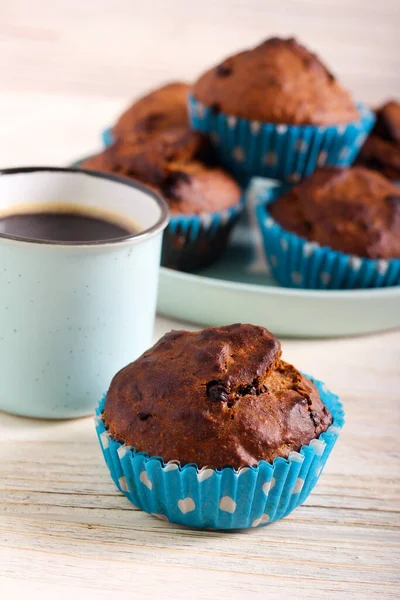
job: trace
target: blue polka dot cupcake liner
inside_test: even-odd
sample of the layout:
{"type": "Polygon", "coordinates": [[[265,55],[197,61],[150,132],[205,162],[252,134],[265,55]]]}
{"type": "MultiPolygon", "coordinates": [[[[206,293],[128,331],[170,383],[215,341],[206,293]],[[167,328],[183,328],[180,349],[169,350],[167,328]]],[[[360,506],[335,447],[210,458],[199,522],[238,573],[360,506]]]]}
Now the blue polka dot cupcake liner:
{"type": "Polygon", "coordinates": [[[169,223],[164,232],[163,239],[161,263],[166,267],[183,271],[196,270],[208,266],[218,259],[226,248],[230,234],[243,211],[244,205],[244,197],[237,204],[219,212],[196,215],[187,215],[183,214],[171,215],[169,223]]]}
{"type": "Polygon", "coordinates": [[[112,127],[108,127],[101,132],[101,138],[104,146],[107,147],[111,145],[114,141],[114,137],[112,131],[112,127]]]}
{"type": "Polygon", "coordinates": [[[345,166],[351,165],[375,121],[374,113],[363,104],[357,105],[360,116],[358,121],[335,126],[293,125],[266,123],[244,119],[222,113],[216,113],[190,95],[188,100],[190,124],[192,128],[208,135],[215,148],[221,163],[238,177],[242,178],[246,175],[266,177],[286,182],[296,182],[311,175],[317,167],[328,165],[345,166]]]}
{"type": "Polygon", "coordinates": [[[261,231],[265,255],[273,275],[278,282],[285,287],[313,289],[357,289],[387,287],[400,285],[400,259],[371,259],[350,255],[321,246],[284,229],[273,219],[268,210],[268,205],[274,201],[291,187],[278,185],[260,191],[256,210],[258,223],[261,231]]]}
{"type": "Polygon", "coordinates": [[[238,470],[228,467],[219,470],[192,464],[181,466],[179,461],[164,462],[163,458],[137,451],[113,438],[106,429],[102,416],[105,398],[100,402],[96,412],[96,430],[105,461],[115,484],[134,506],[163,520],[191,527],[213,529],[232,529],[257,527],[282,519],[304,502],[316,484],[344,424],[344,413],[342,405],[337,396],[330,392],[323,383],[308,377],[316,386],[324,403],[332,413],[333,423],[326,431],[296,452],[291,452],[287,459],[278,457],[271,463],[260,461],[256,467],[245,467],[238,470]]]}
{"type": "MultiPolygon", "coordinates": [[[[163,234],[161,262],[162,266],[183,271],[198,270],[211,264],[218,259],[226,248],[231,231],[244,210],[245,194],[243,194],[239,202],[231,207],[218,212],[195,215],[178,214],[170,215],[170,220],[163,234]]],[[[74,168],[79,168],[80,161],[73,163],[74,168]]]]}

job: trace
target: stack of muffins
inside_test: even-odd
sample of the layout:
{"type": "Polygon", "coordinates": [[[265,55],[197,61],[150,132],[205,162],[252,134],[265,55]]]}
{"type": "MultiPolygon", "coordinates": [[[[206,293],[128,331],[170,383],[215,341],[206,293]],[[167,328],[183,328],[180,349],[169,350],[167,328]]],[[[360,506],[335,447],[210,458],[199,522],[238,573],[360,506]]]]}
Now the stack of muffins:
{"type": "Polygon", "coordinates": [[[105,170],[134,178],[158,190],[169,203],[172,218],[164,237],[162,265],[190,272],[208,265],[220,258],[243,207],[243,189],[254,176],[271,178],[276,182],[260,195],[257,214],[267,260],[274,276],[284,286],[317,289],[363,288],[391,286],[400,284],[400,194],[394,180],[399,179],[400,106],[391,101],[374,113],[362,104],[356,104],[318,57],[293,39],[271,38],[254,48],[229,57],[206,72],[192,85],[172,83],[158,89],[134,103],[105,134],[106,150],[82,163],[81,168],[105,170]],[[361,150],[356,167],[350,167],[361,150]],[[376,119],[376,126],[367,139],[376,119]]]}

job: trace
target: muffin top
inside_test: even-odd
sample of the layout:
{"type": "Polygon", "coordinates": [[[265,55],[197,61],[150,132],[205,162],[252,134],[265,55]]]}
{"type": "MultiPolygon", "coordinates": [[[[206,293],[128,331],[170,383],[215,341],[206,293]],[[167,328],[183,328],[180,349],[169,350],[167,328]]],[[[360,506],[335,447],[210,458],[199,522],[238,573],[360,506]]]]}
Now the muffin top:
{"type": "Polygon", "coordinates": [[[189,85],[182,82],[172,82],[154,90],[148,94],[136,101],[122,114],[113,128],[113,133],[115,137],[120,137],[134,131],[137,132],[151,133],[177,127],[188,127],[187,97],[189,85]]]}
{"type": "Polygon", "coordinates": [[[259,121],[276,123],[325,125],[345,123],[357,120],[359,116],[356,107],[347,91],[342,88],[334,77],[320,61],[318,57],[293,39],[270,38],[254,48],[229,57],[215,67],[203,74],[193,86],[192,91],[195,98],[216,112],[220,111],[227,114],[259,121]]]}
{"type": "Polygon", "coordinates": [[[381,107],[376,110],[376,124],[374,128],[374,133],[386,140],[399,143],[400,145],[400,103],[394,100],[387,102],[381,107]]]}
{"type": "Polygon", "coordinates": [[[370,135],[364,144],[357,158],[356,163],[378,171],[390,179],[396,180],[400,179],[400,103],[393,101],[389,101],[375,111],[376,117],[376,123],[370,135]]]}
{"type": "Polygon", "coordinates": [[[400,257],[400,190],[383,176],[360,166],[347,169],[333,168],[323,168],[318,170],[308,179],[293,187],[274,202],[269,208],[270,214],[283,228],[320,245],[329,247],[335,250],[361,257],[374,258],[391,258],[400,257]]]}
{"type": "Polygon", "coordinates": [[[81,162],[81,168],[111,172],[136,179],[158,190],[166,200],[172,213],[196,214],[220,211],[239,203],[242,191],[233,178],[221,169],[209,166],[204,162],[209,158],[207,141],[200,134],[192,132],[184,128],[176,129],[154,134],[132,134],[118,139],[101,153],[81,162]]]}
{"type": "Polygon", "coordinates": [[[235,324],[223,327],[211,327],[198,332],[172,331],[164,336],[137,360],[123,369],[114,377],[107,395],[103,417],[110,434],[115,438],[151,455],[162,456],[165,461],[178,460],[182,465],[194,462],[200,467],[221,468],[225,466],[236,468],[255,464],[262,459],[271,462],[278,456],[286,457],[320,435],[332,422],[332,417],[321,401],[315,386],[292,366],[282,361],[280,343],[267,329],[251,325],[235,324]]]}

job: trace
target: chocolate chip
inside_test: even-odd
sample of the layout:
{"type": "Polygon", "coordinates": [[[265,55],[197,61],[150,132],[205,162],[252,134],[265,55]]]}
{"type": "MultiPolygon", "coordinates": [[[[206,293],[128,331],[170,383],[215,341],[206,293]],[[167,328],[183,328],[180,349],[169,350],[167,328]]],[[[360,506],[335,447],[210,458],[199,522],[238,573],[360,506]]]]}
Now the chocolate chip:
{"type": "Polygon", "coordinates": [[[226,63],[222,63],[216,67],[216,75],[219,77],[224,77],[228,76],[232,74],[232,67],[230,66],[226,63]]]}
{"type": "Polygon", "coordinates": [[[311,222],[307,221],[305,221],[304,224],[305,230],[307,234],[311,233],[312,229],[312,225],[311,222]]]}
{"type": "Polygon", "coordinates": [[[151,415],[151,413],[142,411],[142,412],[139,413],[138,416],[141,421],[146,421],[151,415]]]}
{"type": "Polygon", "coordinates": [[[229,396],[229,392],[225,386],[221,383],[217,381],[212,381],[207,384],[206,388],[207,396],[212,400],[216,402],[228,402],[229,396]]]}
{"type": "Polygon", "coordinates": [[[257,390],[255,386],[250,384],[241,388],[240,393],[242,395],[257,395],[257,390]]]}
{"type": "Polygon", "coordinates": [[[221,107],[219,103],[215,102],[210,105],[210,109],[213,114],[217,114],[221,112],[221,107]]]}
{"type": "Polygon", "coordinates": [[[181,182],[190,183],[190,176],[186,173],[182,171],[171,171],[167,176],[163,182],[161,186],[162,192],[168,197],[176,200],[180,199],[176,192],[177,192],[177,185],[181,182]]]}

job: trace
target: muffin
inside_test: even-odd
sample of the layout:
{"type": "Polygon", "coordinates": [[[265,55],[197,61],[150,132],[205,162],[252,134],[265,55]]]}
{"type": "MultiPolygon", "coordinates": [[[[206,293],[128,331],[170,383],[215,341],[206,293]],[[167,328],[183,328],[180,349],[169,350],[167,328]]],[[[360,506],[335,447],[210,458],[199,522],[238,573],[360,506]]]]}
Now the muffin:
{"type": "Polygon", "coordinates": [[[317,165],[336,164],[344,166],[350,164],[373,123],[373,115],[367,108],[356,106],[347,92],[316,56],[292,38],[288,39],[271,38],[254,48],[229,57],[202,75],[192,87],[189,103],[192,127],[209,134],[225,164],[236,172],[243,172],[285,180],[295,181],[312,173],[317,165]]]}
{"type": "Polygon", "coordinates": [[[280,343],[266,328],[250,325],[237,324],[223,327],[211,327],[198,332],[172,331],[134,362],[120,371],[112,381],[105,400],[99,406],[97,428],[107,463],[117,484],[138,507],[174,521],[195,526],[226,528],[254,526],[281,518],[303,501],[315,483],[335,440],[343,419],[340,402],[318,382],[304,376],[291,365],[282,360],[280,343]]]}
{"type": "Polygon", "coordinates": [[[195,270],[206,266],[217,260],[226,247],[230,233],[242,210],[241,189],[231,176],[221,169],[208,164],[209,160],[208,145],[203,136],[185,129],[175,129],[156,134],[134,134],[118,139],[101,153],[82,162],[80,168],[91,169],[115,173],[136,179],[158,190],[168,203],[172,216],[163,238],[162,264],[167,267],[186,271],[195,270]]]}
{"type": "Polygon", "coordinates": [[[293,287],[329,288],[376,287],[400,284],[400,193],[398,187],[376,172],[360,167],[354,167],[349,169],[331,168],[319,169],[308,179],[290,189],[274,188],[261,202],[257,209],[259,222],[263,235],[266,254],[273,273],[280,283],[293,287]]]}
{"type": "Polygon", "coordinates": [[[356,164],[370,168],[375,170],[392,180],[400,180],[400,103],[393,101],[389,101],[376,111],[376,123],[370,135],[363,146],[356,160],[356,164]]]}
{"type": "Polygon", "coordinates": [[[187,96],[189,88],[188,84],[181,82],[172,82],[152,91],[133,103],[120,117],[112,129],[112,134],[114,138],[123,137],[131,132],[142,133],[152,133],[177,128],[188,128],[187,96]]]}

